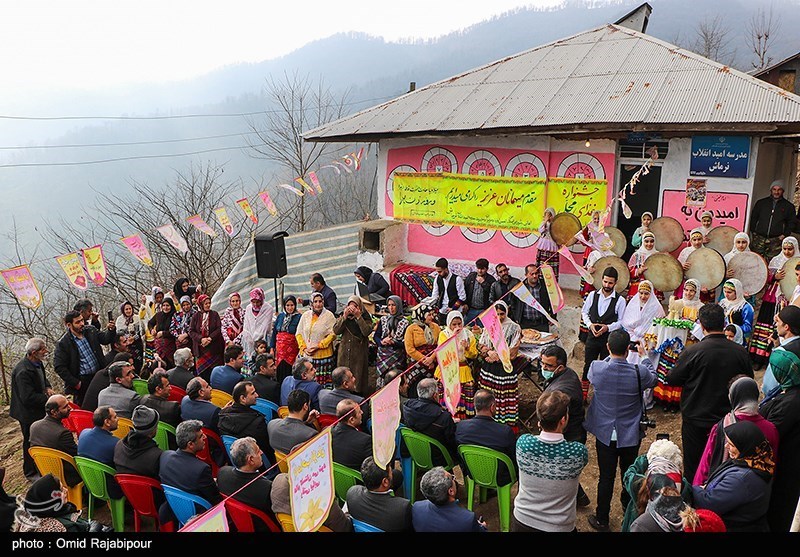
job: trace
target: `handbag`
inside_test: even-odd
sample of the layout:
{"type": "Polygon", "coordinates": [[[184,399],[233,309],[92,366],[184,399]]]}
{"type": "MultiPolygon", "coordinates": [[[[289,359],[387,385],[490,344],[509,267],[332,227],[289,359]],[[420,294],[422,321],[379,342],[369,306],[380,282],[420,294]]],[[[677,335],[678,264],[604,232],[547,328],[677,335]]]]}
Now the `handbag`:
{"type": "Polygon", "coordinates": [[[641,380],[639,373],[639,365],[635,363],[635,369],[640,398],[641,410],[641,414],[639,422],[639,427],[641,436],[646,436],[648,428],[656,428],[656,422],[648,417],[642,389],[641,380]]]}

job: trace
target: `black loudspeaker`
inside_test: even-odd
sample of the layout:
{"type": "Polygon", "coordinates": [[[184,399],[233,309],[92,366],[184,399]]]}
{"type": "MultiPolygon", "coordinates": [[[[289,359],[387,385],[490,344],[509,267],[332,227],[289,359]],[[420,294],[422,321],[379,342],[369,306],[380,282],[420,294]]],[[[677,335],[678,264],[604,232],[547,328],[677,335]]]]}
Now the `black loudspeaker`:
{"type": "Polygon", "coordinates": [[[263,278],[281,278],[287,274],[287,264],[284,239],[288,234],[284,231],[275,233],[270,237],[266,236],[256,237],[254,242],[257,272],[258,277],[263,278]]]}

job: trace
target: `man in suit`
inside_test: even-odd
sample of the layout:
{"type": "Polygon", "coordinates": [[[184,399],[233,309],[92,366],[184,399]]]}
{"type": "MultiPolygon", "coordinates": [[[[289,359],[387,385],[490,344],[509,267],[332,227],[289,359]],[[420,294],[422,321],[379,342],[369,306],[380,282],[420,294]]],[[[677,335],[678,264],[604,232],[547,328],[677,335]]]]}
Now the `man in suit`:
{"type": "Polygon", "coordinates": [[[243,350],[241,346],[233,344],[225,348],[224,357],[225,365],[221,366],[217,366],[212,370],[209,383],[211,384],[212,388],[224,391],[230,394],[236,384],[244,379],[241,370],[244,365],[244,359],[243,350]]]}
{"type": "Polygon", "coordinates": [[[331,375],[333,390],[323,389],[319,392],[319,398],[320,412],[324,414],[336,415],[337,407],[340,401],[345,399],[349,399],[359,404],[365,399],[351,390],[355,388],[356,384],[356,379],[351,370],[345,366],[341,366],[334,369],[331,375]]]}
{"type": "Polygon", "coordinates": [[[203,378],[198,376],[192,379],[187,386],[187,395],[182,398],[181,405],[181,417],[183,421],[194,419],[202,422],[204,426],[218,433],[218,423],[220,408],[211,402],[211,388],[207,381],[203,378]]]}
{"type": "Polygon", "coordinates": [[[288,395],[294,390],[298,389],[306,391],[310,396],[310,405],[313,410],[319,411],[319,394],[322,389],[322,385],[315,380],[316,370],[310,358],[302,357],[298,357],[292,367],[292,375],[285,378],[281,385],[280,395],[281,405],[288,405],[288,395]]]}
{"type": "Polygon", "coordinates": [[[255,358],[254,364],[256,373],[250,378],[256,390],[258,397],[280,405],[280,389],[281,385],[276,381],[277,371],[274,356],[267,354],[262,354],[255,358]]]}
{"type": "Polygon", "coordinates": [[[392,496],[392,490],[394,470],[390,465],[383,469],[375,464],[373,457],[369,456],[363,462],[360,469],[364,485],[354,485],[348,491],[346,496],[347,510],[351,517],[371,525],[385,532],[408,532],[413,531],[412,515],[412,507],[409,500],[398,496],[392,496]]]}
{"type": "Polygon", "coordinates": [[[32,424],[45,416],[45,405],[48,398],[54,394],[45,372],[44,361],[48,353],[45,341],[39,338],[31,338],[26,342],[25,350],[26,356],[17,364],[12,372],[11,381],[11,395],[9,415],[19,422],[23,437],[22,449],[23,453],[23,471],[27,479],[33,481],[39,477],[38,469],[27,451],[30,446],[30,429],[32,424]]]}
{"type": "Polygon", "coordinates": [[[80,406],[93,375],[104,366],[105,358],[102,349],[98,330],[93,327],[86,327],[83,317],[79,311],[70,311],[63,317],[67,330],[57,343],[54,355],[54,369],[64,382],[66,394],[72,394],[76,403],[80,406]]]}
{"type": "MultiPolygon", "coordinates": [[[[244,437],[236,440],[232,445],[230,451],[233,466],[220,467],[217,483],[221,493],[228,495],[234,494],[234,499],[264,512],[268,515],[272,515],[271,493],[272,485],[271,481],[258,472],[262,465],[262,451],[253,437],[244,437]]],[[[258,526],[260,521],[255,521],[258,526]]]]}
{"type": "MultiPolygon", "coordinates": [[[[487,390],[481,389],[475,393],[474,402],[476,415],[472,419],[462,420],[456,424],[455,438],[457,445],[468,444],[491,448],[500,452],[509,457],[516,468],[516,436],[513,430],[507,425],[496,422],[493,417],[496,409],[495,396],[487,390]]],[[[501,485],[510,482],[510,473],[504,465],[498,472],[498,480],[501,485]]]]}
{"type": "Polygon", "coordinates": [[[412,521],[415,532],[486,532],[486,523],[478,521],[475,513],[460,506],[456,500],[457,488],[455,476],[439,465],[423,474],[420,484],[420,489],[426,500],[415,502],[412,506],[412,521]]]}
{"type": "Polygon", "coordinates": [[[318,433],[311,423],[319,414],[317,410],[310,410],[310,396],[305,390],[297,389],[289,393],[287,404],[289,413],[284,419],[272,419],[268,425],[268,435],[272,448],[285,454],[290,453],[293,447],[310,439],[318,433]]]}
{"type": "Polygon", "coordinates": [[[110,385],[98,393],[98,405],[112,406],[120,417],[130,418],[133,410],[137,406],[141,403],[141,397],[133,388],[134,366],[128,362],[114,362],[109,367],[109,373],[110,385]]]}
{"type": "MultiPolygon", "coordinates": [[[[457,445],[455,437],[455,424],[450,413],[442,408],[438,401],[439,397],[438,390],[438,380],[431,378],[425,378],[417,385],[418,398],[412,398],[407,400],[403,408],[404,423],[407,427],[431,437],[443,444],[450,454],[451,458],[457,455],[457,445]]],[[[445,464],[445,458],[436,450],[432,450],[432,464],[440,466],[445,464]]]]}
{"type": "Polygon", "coordinates": [[[464,323],[468,324],[476,318],[483,311],[491,305],[490,298],[490,293],[492,285],[495,281],[494,277],[488,274],[489,261],[484,258],[480,258],[475,262],[476,270],[468,274],[464,282],[466,297],[466,304],[469,308],[464,317],[464,323]]]}
{"type": "Polygon", "coordinates": [[[270,445],[269,436],[264,416],[253,408],[256,402],[257,394],[251,381],[240,381],[233,389],[233,404],[222,409],[219,414],[219,431],[221,435],[229,435],[237,438],[250,437],[254,439],[262,451],[266,454],[268,458],[272,458],[273,451],[270,445]]]}
{"type": "Polygon", "coordinates": [[[342,399],[337,406],[335,415],[340,419],[333,427],[331,432],[332,454],[334,462],[355,470],[359,470],[365,458],[372,455],[372,439],[370,435],[357,429],[362,423],[363,413],[358,403],[349,399],[342,399]]]}
{"type": "MultiPolygon", "coordinates": [[[[35,447],[45,447],[61,451],[71,456],[77,456],[77,446],[72,432],[64,427],[62,420],[70,415],[71,409],[67,400],[63,395],[56,394],[49,397],[44,407],[45,411],[45,417],[33,423],[30,430],[30,446],[35,447]]],[[[70,486],[77,485],[83,481],[78,472],[72,465],[64,463],[65,482],[70,486]]]]}
{"type": "Polygon", "coordinates": [[[154,441],[160,416],[157,411],[142,405],[135,407],[132,415],[133,429],[122,439],[118,442],[114,450],[114,465],[118,474],[134,474],[159,479],[160,458],[163,452],[154,441]]]}
{"type": "MultiPolygon", "coordinates": [[[[77,447],[79,456],[88,458],[114,468],[114,452],[119,440],[111,433],[118,428],[118,418],[114,409],[108,406],[100,406],[93,412],[93,428],[83,430],[79,436],[77,447]]],[[[113,478],[106,476],[106,485],[111,497],[117,499],[124,495],[119,485],[113,478]]]]}
{"type": "Polygon", "coordinates": [[[170,392],[170,384],[167,373],[162,370],[157,370],[152,373],[147,382],[148,390],[149,394],[142,397],[141,404],[154,409],[159,412],[160,420],[176,428],[181,421],[181,408],[178,402],[169,400],[170,392]]]}
{"type": "Polygon", "coordinates": [[[440,258],[435,262],[436,274],[432,294],[420,302],[438,309],[438,320],[440,325],[445,326],[447,314],[454,309],[458,310],[467,303],[467,298],[463,279],[449,270],[449,264],[448,260],[444,258],[440,258]]]}
{"type": "MultiPolygon", "coordinates": [[[[525,278],[522,285],[518,288],[526,288],[552,318],[555,318],[552,308],[548,293],[540,273],[539,268],[536,264],[528,264],[525,268],[525,278]]],[[[534,329],[545,332],[549,331],[550,323],[544,315],[526,303],[520,301],[514,304],[513,316],[513,320],[519,324],[522,329],[534,329]]]]}
{"type": "Polygon", "coordinates": [[[190,371],[194,364],[194,357],[190,348],[180,348],[174,352],[175,367],[171,369],[167,372],[170,384],[179,387],[185,391],[189,382],[194,378],[194,374],[190,371]]]}
{"type": "Polygon", "coordinates": [[[490,296],[489,300],[492,304],[502,298],[508,305],[510,315],[516,315],[516,305],[519,300],[514,296],[505,296],[509,290],[518,284],[520,280],[510,275],[510,271],[508,267],[505,263],[498,263],[495,268],[498,278],[492,285],[490,289],[490,296]]]}

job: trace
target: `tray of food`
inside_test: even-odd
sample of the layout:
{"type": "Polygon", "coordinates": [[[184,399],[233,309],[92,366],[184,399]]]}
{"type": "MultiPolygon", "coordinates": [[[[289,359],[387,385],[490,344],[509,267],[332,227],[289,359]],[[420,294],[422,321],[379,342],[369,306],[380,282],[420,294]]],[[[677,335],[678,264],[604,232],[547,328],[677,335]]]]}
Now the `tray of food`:
{"type": "Polygon", "coordinates": [[[558,333],[541,332],[534,329],[523,329],[521,332],[521,344],[532,346],[546,344],[555,341],[558,337],[558,333]]]}

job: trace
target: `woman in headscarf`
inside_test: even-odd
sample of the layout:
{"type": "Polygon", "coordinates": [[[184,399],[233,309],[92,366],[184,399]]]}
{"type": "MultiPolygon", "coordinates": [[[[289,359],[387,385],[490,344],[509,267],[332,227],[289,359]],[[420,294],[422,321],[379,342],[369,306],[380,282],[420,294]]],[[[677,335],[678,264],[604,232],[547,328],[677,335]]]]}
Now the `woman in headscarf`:
{"type": "MultiPolygon", "coordinates": [[[[632,254],[629,260],[628,265],[630,273],[630,284],[628,292],[628,299],[632,299],[636,293],[639,283],[643,280],[644,274],[647,269],[646,261],[651,256],[659,253],[655,248],[655,235],[651,232],[645,232],[642,237],[642,246],[632,254]]],[[[656,291],[654,293],[659,300],[663,300],[663,293],[656,291]]],[[[651,284],[651,292],[652,290],[652,282],[651,284]]]]}
{"type": "Polygon", "coordinates": [[[242,331],[240,337],[240,343],[244,350],[245,357],[249,359],[252,357],[255,351],[254,344],[257,340],[265,340],[271,338],[273,322],[275,311],[269,302],[265,302],[265,294],[262,288],[254,288],[249,292],[250,299],[250,303],[244,312],[242,331]]]}
{"type": "MultiPolygon", "coordinates": [[[[438,341],[439,346],[453,336],[457,337],[456,343],[459,363],[459,381],[461,385],[461,395],[456,407],[454,417],[461,419],[469,418],[475,416],[474,401],[475,384],[469,361],[477,357],[477,345],[475,335],[468,329],[464,327],[463,314],[457,310],[452,310],[447,315],[445,328],[441,330],[438,341]]],[[[442,406],[446,408],[441,369],[437,366],[434,376],[439,382],[440,399],[442,406]]]]}
{"type": "Polygon", "coordinates": [[[368,368],[369,348],[369,337],[373,329],[372,317],[365,308],[361,298],[354,295],[349,297],[342,314],[336,321],[333,327],[333,332],[341,337],[338,350],[337,365],[348,367],[356,379],[356,387],[360,395],[367,397],[371,392],[369,388],[369,372],[368,368]]]}
{"type": "Polygon", "coordinates": [[[634,231],[631,242],[632,246],[638,249],[642,244],[642,236],[645,232],[649,232],[651,230],[649,228],[652,223],[653,219],[653,215],[650,211],[645,211],[641,216],[641,225],[634,231]]]}
{"type": "Polygon", "coordinates": [[[381,316],[373,337],[377,345],[377,357],[376,362],[377,380],[376,384],[377,388],[383,387],[385,374],[392,369],[406,369],[406,356],[404,344],[405,333],[409,323],[403,316],[403,304],[401,298],[393,295],[388,297],[387,302],[388,315],[381,316]]]}
{"type": "Polygon", "coordinates": [[[670,477],[660,474],[649,475],[643,486],[643,490],[646,494],[646,503],[645,507],[639,516],[630,526],[630,532],[682,532],[684,526],[682,512],[688,507],[675,483],[670,477]]]}
{"type": "Polygon", "coordinates": [[[332,344],[336,336],[333,331],[333,326],[336,321],[334,314],[324,307],[324,296],[317,291],[311,294],[311,310],[303,313],[297,328],[296,338],[301,355],[311,358],[316,371],[316,381],[326,388],[331,388],[331,374],[335,366],[332,344]]]}
{"type": "Polygon", "coordinates": [[[67,488],[61,481],[52,474],[47,474],[37,480],[31,485],[22,501],[23,507],[16,512],[16,532],[89,532],[90,522],[80,518],[81,512],[75,505],[67,500],[67,488]]]}
{"type": "MultiPolygon", "coordinates": [[[[704,486],[693,486],[693,504],[696,509],[709,509],[720,515],[729,531],[768,532],[769,528],[767,521],[767,511],[770,504],[770,486],[775,469],[775,465],[771,447],[764,434],[753,422],[741,421],[724,428],[725,443],[731,457],[712,472],[704,486]]],[[[780,493],[782,499],[790,496],[786,493],[780,493]]],[[[791,506],[797,503],[794,499],[791,506]]]]}
{"type": "MultiPolygon", "coordinates": [[[[594,263],[605,254],[616,255],[610,251],[612,246],[609,245],[610,237],[602,231],[602,226],[600,222],[600,211],[593,211],[591,221],[582,229],[581,233],[585,241],[589,244],[584,251],[583,263],[583,267],[592,273],[594,269],[594,263]]],[[[592,284],[586,282],[582,277],[579,288],[580,295],[585,299],[594,288],[592,284]]]]}
{"type": "Polygon", "coordinates": [[[759,387],[755,380],[745,375],[739,375],[732,378],[729,388],[728,394],[732,410],[711,428],[706,445],[692,483],[696,485],[703,485],[713,471],[730,457],[725,441],[724,429],[731,424],[742,421],[752,422],[763,432],[772,449],[774,461],[778,461],[778,448],[779,436],[775,425],[761,416],[758,411],[759,387]]]}
{"type": "Polygon", "coordinates": [[[170,331],[175,338],[176,344],[176,349],[190,347],[191,343],[190,332],[190,326],[192,317],[196,312],[192,305],[191,299],[187,294],[180,299],[180,311],[174,314],[170,326],[170,331]]]}
{"type": "Polygon", "coordinates": [[[405,352],[412,362],[417,362],[407,375],[409,397],[416,398],[416,387],[418,382],[425,377],[431,377],[437,361],[434,350],[436,348],[441,329],[437,321],[437,310],[425,304],[420,304],[412,311],[412,323],[407,327],[404,337],[405,352]]]}
{"type": "Polygon", "coordinates": [[[694,279],[688,279],[684,282],[682,295],[679,306],[681,309],[680,318],[686,320],[697,321],[700,308],[705,304],[700,299],[700,284],[698,280],[694,279]]]}
{"type": "MultiPolygon", "coordinates": [[[[683,248],[679,254],[677,259],[682,266],[684,273],[690,268],[690,263],[688,263],[688,257],[695,251],[703,247],[704,236],[701,228],[695,228],[689,232],[689,245],[683,248]]],[[[716,292],[705,289],[701,289],[699,283],[697,285],[698,289],[697,298],[700,302],[705,303],[714,301],[716,292]]],[[[686,280],[674,291],[674,297],[679,300],[683,295],[683,290],[686,280]]]]}
{"type": "MultiPolygon", "coordinates": [[[[511,371],[506,371],[487,330],[485,328],[480,338],[478,349],[481,355],[481,363],[478,382],[480,388],[490,391],[495,397],[496,407],[494,420],[516,429],[518,418],[518,395],[519,377],[513,366],[511,371]]],[[[512,362],[518,355],[521,338],[521,327],[508,316],[508,307],[504,300],[496,301],[494,306],[502,328],[503,335],[510,352],[509,357],[512,362]]]]}
{"type": "Polygon", "coordinates": [[[124,301],[120,307],[120,314],[115,321],[116,330],[118,334],[126,334],[132,341],[128,348],[129,353],[134,357],[134,365],[137,372],[141,369],[144,344],[144,327],[138,315],[134,310],[133,304],[129,301],[124,301]]]}
{"type": "Polygon", "coordinates": [[[175,338],[170,331],[170,327],[175,311],[175,303],[169,298],[164,298],[161,303],[159,310],[148,322],[148,326],[151,330],[155,340],[155,347],[157,355],[165,365],[161,366],[170,369],[174,366],[174,353],[176,349],[175,338]]]}
{"type": "Polygon", "coordinates": [[[139,310],[139,317],[144,329],[144,350],[142,371],[148,368],[152,369],[152,365],[155,360],[155,355],[156,351],[155,344],[155,335],[151,328],[147,325],[159,310],[164,297],[163,289],[157,286],[153,286],[151,290],[151,296],[149,300],[144,293],[141,297],[141,304],[139,310]]]}
{"type": "Polygon", "coordinates": [[[706,210],[701,215],[701,225],[699,228],[703,234],[704,238],[703,244],[707,244],[709,240],[706,238],[713,228],[712,227],[713,219],[713,215],[712,211],[706,210]]]}
{"type": "MultiPolygon", "coordinates": [[[[792,236],[787,236],[782,243],[782,251],[770,260],[768,267],[768,276],[766,285],[758,315],[757,315],[749,348],[751,358],[759,370],[768,361],[771,348],[770,337],[775,329],[774,320],[775,314],[790,302],[783,295],[780,288],[780,282],[785,277],[787,270],[783,268],[787,261],[793,257],[800,255],[800,248],[796,239],[792,236]]],[[[788,273],[793,273],[794,269],[788,269],[788,273]]]]}
{"type": "Polygon", "coordinates": [[[745,343],[749,338],[753,327],[754,311],[752,305],[746,301],[743,295],[743,288],[741,282],[737,279],[732,278],[726,280],[723,285],[723,297],[719,302],[725,313],[725,325],[735,323],[741,327],[745,338],[745,343]]]}
{"type": "Polygon", "coordinates": [[[221,319],[218,313],[211,309],[211,298],[202,293],[197,299],[199,311],[192,316],[190,324],[190,336],[192,340],[196,374],[202,377],[208,382],[212,371],[214,367],[223,364],[223,356],[225,345],[222,335],[221,326],[221,319]]]}
{"type": "Polygon", "coordinates": [[[241,336],[243,325],[243,313],[241,307],[241,295],[237,292],[233,292],[229,297],[229,305],[225,310],[221,316],[222,324],[222,335],[226,346],[233,344],[241,345],[241,336]]]}
{"type": "Polygon", "coordinates": [[[744,346],[744,335],[742,329],[739,325],[735,324],[730,324],[725,327],[723,331],[727,339],[739,345],[744,346]]]}
{"type": "MultiPolygon", "coordinates": [[[[665,313],[660,303],[653,294],[653,284],[647,280],[642,280],[638,286],[638,293],[627,305],[622,318],[622,327],[629,333],[631,342],[636,342],[643,339],[645,335],[652,325],[654,319],[664,317],[665,313]]],[[[640,360],[638,351],[630,350],[628,356],[628,362],[638,364],[640,360]]]]}
{"type": "MultiPolygon", "coordinates": [[[[364,266],[360,266],[354,270],[355,279],[366,285],[370,294],[385,299],[391,295],[390,286],[384,277],[379,273],[374,271],[368,267],[364,266]]],[[[354,291],[354,295],[359,295],[357,287],[354,291]]]]}
{"type": "Polygon", "coordinates": [[[296,336],[301,318],[301,314],[297,309],[296,296],[288,295],[283,298],[283,311],[279,313],[275,322],[269,344],[270,351],[274,351],[276,364],[279,368],[278,377],[285,376],[291,373],[291,367],[294,363],[299,353],[299,348],[296,336]],[[288,374],[284,371],[288,365],[288,374]]]}
{"type": "Polygon", "coordinates": [[[186,277],[181,277],[176,282],[173,288],[173,292],[175,296],[175,300],[180,300],[183,296],[187,296],[191,299],[198,294],[202,294],[202,287],[199,285],[190,285],[190,280],[186,277]]]}
{"type": "Polygon", "coordinates": [[[549,207],[545,209],[543,220],[539,226],[539,238],[536,243],[537,253],[537,266],[541,267],[542,264],[548,264],[552,268],[557,281],[559,276],[559,265],[558,246],[551,236],[551,224],[556,214],[554,208],[549,207]]]}
{"type": "Polygon", "coordinates": [[[788,350],[775,348],[772,352],[769,361],[772,373],[779,386],[765,397],[760,406],[759,413],[776,427],[780,438],[780,453],[772,489],[768,518],[771,530],[777,532],[785,532],[789,530],[800,493],[800,428],[800,360],[795,353],[788,350]]]}

